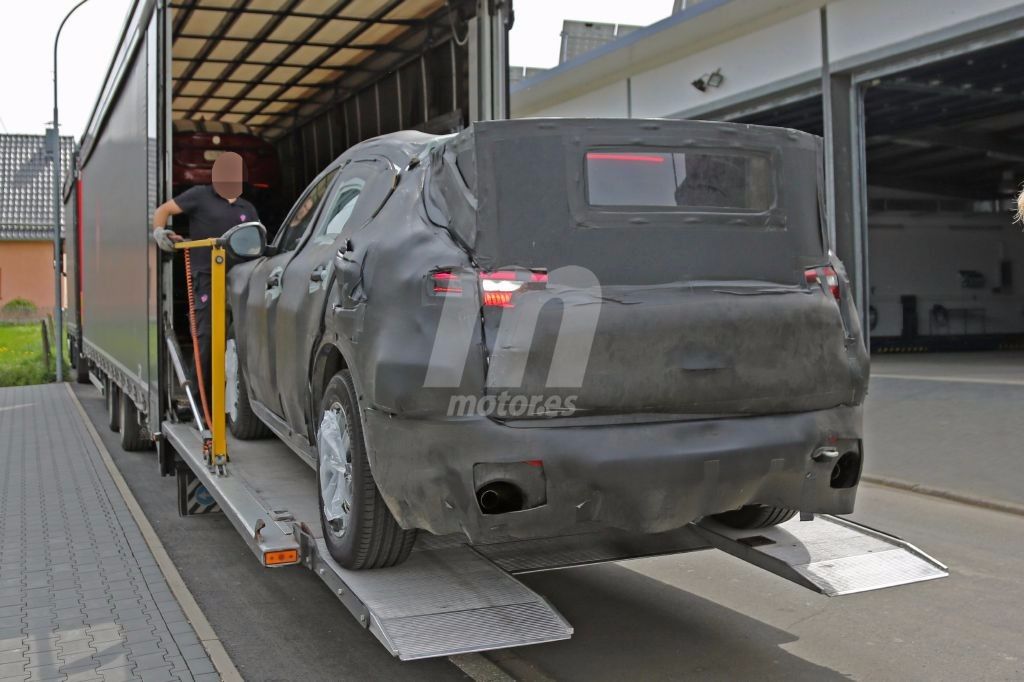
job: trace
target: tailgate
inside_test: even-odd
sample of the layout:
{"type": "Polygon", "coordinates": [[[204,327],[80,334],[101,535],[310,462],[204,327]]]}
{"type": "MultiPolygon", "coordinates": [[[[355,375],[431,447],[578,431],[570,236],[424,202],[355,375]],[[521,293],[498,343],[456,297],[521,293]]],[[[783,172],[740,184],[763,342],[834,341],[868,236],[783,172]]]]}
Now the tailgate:
{"type": "Polygon", "coordinates": [[[501,410],[512,399],[535,406],[556,394],[555,407],[572,416],[645,414],[721,416],[807,411],[861,402],[867,379],[866,354],[841,267],[827,251],[821,217],[821,146],[814,136],[785,129],[690,121],[537,119],[476,124],[473,145],[461,140],[454,156],[460,177],[466,176],[477,200],[475,230],[459,232],[498,305],[483,304],[483,331],[489,357],[487,393],[497,397],[501,419],[536,416],[536,410],[501,410]]]}
{"type": "MultiPolygon", "coordinates": [[[[547,289],[520,293],[513,308],[484,310],[484,334],[490,355],[487,393],[505,397],[502,404],[519,395],[540,405],[551,396],[559,396],[554,405],[570,416],[654,413],[680,417],[766,414],[815,410],[859,402],[866,378],[865,359],[849,341],[837,302],[819,286],[789,286],[752,282],[707,282],[697,285],[623,286],[592,290],[559,286],[555,272],[547,289]]],[[[509,412],[500,416],[508,420],[539,415],[509,412]]]]}

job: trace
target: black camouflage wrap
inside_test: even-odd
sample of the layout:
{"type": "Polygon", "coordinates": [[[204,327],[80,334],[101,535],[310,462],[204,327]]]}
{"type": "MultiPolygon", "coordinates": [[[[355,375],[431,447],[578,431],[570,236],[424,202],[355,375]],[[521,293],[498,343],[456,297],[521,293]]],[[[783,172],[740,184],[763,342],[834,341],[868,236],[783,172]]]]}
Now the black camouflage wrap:
{"type": "MultiPolygon", "coordinates": [[[[396,170],[394,189],[381,210],[351,237],[347,253],[335,259],[319,332],[294,348],[310,404],[305,423],[290,426],[311,440],[322,389],[339,368],[349,367],[359,391],[374,477],[398,523],[439,533],[463,532],[474,542],[552,536],[604,525],[644,534],[677,528],[699,517],[755,503],[826,513],[852,512],[857,486],[831,487],[832,464],[811,458],[824,445],[855,453],[860,467],[863,401],[869,376],[867,355],[845,274],[825,242],[821,216],[820,140],[795,131],[752,126],[681,121],[540,119],[479,123],[452,137],[399,132],[351,148],[335,164],[358,158],[386,159],[396,170]],[[753,149],[773,159],[776,192],[770,209],[762,213],[645,215],[641,222],[585,205],[583,157],[591,147],[753,149]],[[530,344],[494,347],[502,312],[483,307],[475,285],[449,304],[471,332],[468,356],[434,357],[461,371],[461,383],[448,389],[423,387],[445,300],[429,295],[428,274],[441,269],[471,273],[516,267],[554,271],[567,266],[582,266],[597,275],[601,293],[580,290],[553,275],[548,288],[526,294],[541,312],[530,344]],[[481,514],[474,495],[490,471],[505,472],[526,460],[542,460],[546,503],[520,512],[491,516],[481,514]],[[545,381],[561,324],[575,306],[596,306],[601,309],[582,386],[547,388],[545,381]],[[578,411],[571,416],[497,420],[484,416],[448,417],[452,397],[501,393],[577,396],[578,411]],[[520,387],[493,387],[486,384],[499,356],[526,355],[527,369],[520,387]],[[804,279],[805,269],[830,265],[839,272],[843,295],[839,303],[804,279]]],[[[230,282],[236,329],[245,327],[246,264],[232,270],[230,282]]],[[[245,338],[241,353],[259,339],[245,338]]],[[[570,320],[560,333],[575,332],[570,320]]]]}

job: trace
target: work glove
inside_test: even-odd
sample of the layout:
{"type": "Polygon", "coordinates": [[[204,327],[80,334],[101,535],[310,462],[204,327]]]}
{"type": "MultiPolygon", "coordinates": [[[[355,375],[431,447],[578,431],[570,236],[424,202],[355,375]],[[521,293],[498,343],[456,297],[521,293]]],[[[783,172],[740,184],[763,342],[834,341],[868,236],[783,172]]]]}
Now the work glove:
{"type": "Polygon", "coordinates": [[[153,230],[153,238],[159,249],[165,252],[172,253],[175,251],[174,242],[181,241],[182,238],[170,229],[163,228],[153,230]]]}

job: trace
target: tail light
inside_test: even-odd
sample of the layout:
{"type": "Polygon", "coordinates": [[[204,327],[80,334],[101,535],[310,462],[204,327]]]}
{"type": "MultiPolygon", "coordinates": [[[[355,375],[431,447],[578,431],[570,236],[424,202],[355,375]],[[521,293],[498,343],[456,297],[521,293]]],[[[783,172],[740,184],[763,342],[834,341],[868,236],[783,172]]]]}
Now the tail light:
{"type": "Polygon", "coordinates": [[[838,274],[830,265],[819,268],[805,270],[805,279],[809,284],[822,286],[828,290],[837,301],[841,301],[841,292],[838,274]]]}
{"type": "Polygon", "coordinates": [[[450,271],[441,270],[431,273],[429,277],[433,295],[439,296],[450,296],[462,294],[461,280],[459,275],[450,271]]]}
{"type": "Polygon", "coordinates": [[[524,270],[520,271],[511,271],[480,272],[479,278],[482,295],[482,302],[484,307],[494,307],[509,308],[514,306],[513,297],[516,293],[528,289],[544,288],[548,280],[547,273],[524,270]]]}
{"type": "MultiPolygon", "coordinates": [[[[548,279],[547,273],[542,271],[518,270],[501,270],[503,271],[483,272],[477,274],[480,288],[482,305],[488,307],[510,308],[514,306],[514,296],[523,291],[533,289],[541,289],[546,286],[548,279]]],[[[461,296],[464,291],[464,282],[474,276],[470,272],[462,273],[446,269],[431,272],[429,276],[429,290],[435,296],[443,297],[452,296],[461,296]]]]}
{"type": "Polygon", "coordinates": [[[586,156],[588,161],[615,161],[633,163],[664,164],[669,155],[660,153],[644,153],[634,154],[626,153],[588,152],[586,156]]]}

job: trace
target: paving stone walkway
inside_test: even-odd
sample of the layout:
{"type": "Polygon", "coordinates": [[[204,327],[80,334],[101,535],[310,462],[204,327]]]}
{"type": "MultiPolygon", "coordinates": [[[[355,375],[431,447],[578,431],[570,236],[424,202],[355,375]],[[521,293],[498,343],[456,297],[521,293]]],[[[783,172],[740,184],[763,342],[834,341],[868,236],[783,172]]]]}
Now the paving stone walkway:
{"type": "Polygon", "coordinates": [[[65,680],[69,682],[139,680],[154,682],[181,680],[219,680],[214,667],[167,584],[87,430],[78,409],[64,385],[0,388],[0,682],[23,680],[65,680]]]}

